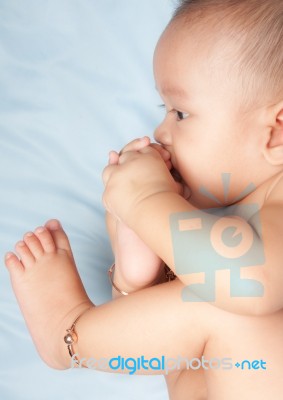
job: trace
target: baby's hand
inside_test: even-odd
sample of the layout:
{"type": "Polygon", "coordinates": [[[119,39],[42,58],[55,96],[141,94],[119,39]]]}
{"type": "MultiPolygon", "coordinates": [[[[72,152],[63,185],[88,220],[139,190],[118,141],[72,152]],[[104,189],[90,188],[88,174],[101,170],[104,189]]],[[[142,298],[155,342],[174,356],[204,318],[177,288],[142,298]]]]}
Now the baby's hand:
{"type": "Polygon", "coordinates": [[[170,154],[160,146],[151,146],[148,137],[131,142],[121,153],[111,152],[109,165],[103,170],[103,177],[105,188],[103,198],[104,204],[107,210],[118,218],[123,220],[127,225],[131,217],[134,223],[137,206],[141,205],[144,200],[162,192],[183,194],[182,185],[175,182],[169,170],[170,166],[170,154]],[[134,150],[129,146],[134,146],[134,150]]]}
{"type": "Polygon", "coordinates": [[[118,164],[119,160],[119,157],[124,153],[128,151],[138,151],[148,146],[152,147],[153,148],[158,151],[166,165],[169,170],[173,169],[172,168],[172,164],[170,158],[170,153],[164,148],[159,144],[155,143],[151,143],[149,137],[145,136],[146,137],[136,139],[127,144],[122,150],[118,153],[114,150],[109,153],[109,164],[112,165],[118,164]]]}

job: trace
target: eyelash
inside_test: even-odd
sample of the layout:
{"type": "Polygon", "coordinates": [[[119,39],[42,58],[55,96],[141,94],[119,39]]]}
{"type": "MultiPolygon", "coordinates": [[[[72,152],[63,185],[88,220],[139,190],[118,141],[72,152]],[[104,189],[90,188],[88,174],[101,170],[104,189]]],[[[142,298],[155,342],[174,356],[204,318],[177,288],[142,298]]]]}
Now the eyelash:
{"type": "MultiPolygon", "coordinates": [[[[173,109],[169,111],[168,110],[168,114],[170,112],[174,112],[176,113],[178,118],[178,119],[176,120],[181,121],[185,119],[189,116],[189,114],[173,109]],[[185,113],[185,118],[184,116],[185,113]]],[[[166,108],[165,104],[161,104],[160,106],[159,104],[159,107],[164,108],[166,108]]]]}

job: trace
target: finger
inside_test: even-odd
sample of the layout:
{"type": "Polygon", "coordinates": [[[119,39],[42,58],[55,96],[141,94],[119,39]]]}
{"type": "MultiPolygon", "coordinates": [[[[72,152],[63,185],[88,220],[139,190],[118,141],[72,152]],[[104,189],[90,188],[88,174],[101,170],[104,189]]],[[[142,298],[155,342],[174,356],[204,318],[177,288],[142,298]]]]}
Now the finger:
{"type": "Polygon", "coordinates": [[[109,156],[108,166],[109,165],[117,165],[119,160],[119,154],[115,151],[110,151],[109,156]]]}
{"type": "MultiPolygon", "coordinates": [[[[161,150],[157,147],[150,145],[149,145],[140,150],[140,153],[153,153],[153,151],[156,155],[160,156],[165,163],[168,169],[171,170],[172,168],[171,157],[169,152],[165,149],[164,150],[163,148],[164,152],[163,154],[161,150]],[[165,152],[169,154],[169,159],[167,154],[165,154],[165,152]],[[164,155],[165,159],[161,156],[164,155]]],[[[121,157],[120,156],[119,163],[121,159],[121,157]]]]}
{"type": "Polygon", "coordinates": [[[156,150],[153,146],[146,146],[139,150],[140,153],[148,154],[149,153],[154,154],[160,157],[161,157],[160,151],[156,150]]]}
{"type": "Polygon", "coordinates": [[[150,146],[151,147],[152,147],[159,152],[164,161],[166,161],[170,160],[171,156],[168,150],[167,150],[159,144],[155,143],[151,143],[150,146]]]}
{"type": "Polygon", "coordinates": [[[131,151],[138,151],[147,146],[150,144],[150,139],[148,136],[144,136],[146,137],[136,139],[127,144],[120,152],[119,155],[123,154],[124,152],[131,151]]]}
{"type": "Polygon", "coordinates": [[[170,152],[163,147],[162,145],[155,143],[151,143],[150,146],[151,147],[158,151],[166,165],[169,170],[171,170],[172,169],[171,156],[170,152]]]}

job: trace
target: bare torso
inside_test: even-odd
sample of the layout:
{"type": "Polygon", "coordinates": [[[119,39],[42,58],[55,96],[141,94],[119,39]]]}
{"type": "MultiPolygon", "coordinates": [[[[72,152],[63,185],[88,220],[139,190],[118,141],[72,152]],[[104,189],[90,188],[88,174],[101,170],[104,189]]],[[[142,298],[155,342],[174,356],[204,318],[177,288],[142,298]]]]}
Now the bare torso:
{"type": "MultiPolygon", "coordinates": [[[[203,354],[206,360],[228,358],[233,366],[231,369],[214,369],[182,370],[165,376],[166,382],[171,400],[248,400],[253,399],[266,400],[267,398],[278,399],[282,398],[283,388],[283,369],[282,365],[283,353],[283,309],[271,315],[259,317],[243,316],[234,314],[215,308],[215,314],[211,328],[210,338],[203,354]]],[[[258,188],[238,204],[256,203],[261,209],[270,190],[278,181],[282,175],[281,173],[258,188]]]]}
{"type": "MultiPolygon", "coordinates": [[[[247,317],[235,315],[219,310],[219,320],[215,320],[215,325],[212,330],[212,334],[204,353],[205,360],[229,358],[234,367],[229,369],[209,369],[205,371],[201,369],[196,371],[190,370],[184,370],[167,376],[166,380],[171,400],[248,400],[256,398],[262,400],[269,398],[276,399],[282,398],[283,388],[283,370],[282,366],[283,352],[283,311],[264,317],[247,317]],[[240,363],[239,368],[234,364],[240,363]]],[[[215,368],[218,363],[214,363],[215,368]]]]}

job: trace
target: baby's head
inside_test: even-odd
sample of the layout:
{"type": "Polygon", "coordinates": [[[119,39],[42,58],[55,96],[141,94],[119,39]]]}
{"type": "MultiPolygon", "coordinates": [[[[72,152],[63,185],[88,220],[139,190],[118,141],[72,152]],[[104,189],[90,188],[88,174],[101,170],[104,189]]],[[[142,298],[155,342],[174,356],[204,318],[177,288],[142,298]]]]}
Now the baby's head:
{"type": "Polygon", "coordinates": [[[203,187],[224,202],[224,193],[222,181],[223,174],[230,174],[231,184],[227,205],[250,184],[257,186],[283,169],[283,0],[183,0],[162,35],[156,47],[154,58],[154,70],[157,89],[164,101],[167,112],[165,119],[155,132],[156,140],[160,142],[171,152],[173,164],[191,188],[193,194],[190,200],[200,206],[218,206],[199,191],[203,187]]]}

